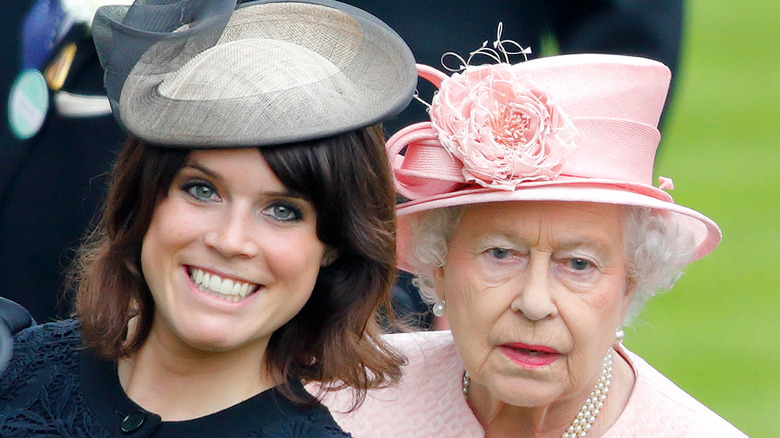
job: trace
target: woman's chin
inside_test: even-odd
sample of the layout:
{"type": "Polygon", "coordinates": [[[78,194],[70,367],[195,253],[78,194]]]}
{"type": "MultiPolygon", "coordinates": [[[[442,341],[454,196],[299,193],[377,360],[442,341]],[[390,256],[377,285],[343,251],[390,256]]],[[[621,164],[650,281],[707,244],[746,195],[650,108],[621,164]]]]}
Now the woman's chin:
{"type": "MultiPolygon", "coordinates": [[[[490,393],[490,398],[499,400],[509,405],[520,407],[528,407],[543,406],[551,403],[557,399],[561,394],[560,384],[556,382],[542,382],[524,378],[513,377],[494,382],[483,387],[490,393]]],[[[472,387],[475,386],[472,380],[472,387]]]]}
{"type": "Polygon", "coordinates": [[[241,344],[235,340],[227,337],[208,336],[210,337],[201,336],[196,338],[184,339],[184,342],[193,349],[213,353],[222,353],[236,350],[236,349],[240,348],[241,344]]]}

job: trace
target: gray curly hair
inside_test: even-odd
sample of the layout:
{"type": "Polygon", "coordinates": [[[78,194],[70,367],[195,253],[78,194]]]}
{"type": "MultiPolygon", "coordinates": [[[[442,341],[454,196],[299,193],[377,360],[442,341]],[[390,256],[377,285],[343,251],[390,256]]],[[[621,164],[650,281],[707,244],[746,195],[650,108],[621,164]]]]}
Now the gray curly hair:
{"type": "MultiPolygon", "coordinates": [[[[624,250],[627,260],[629,278],[635,288],[633,299],[624,324],[628,323],[637,315],[649,298],[661,291],[670,289],[681,276],[683,267],[692,259],[694,248],[694,238],[692,234],[681,227],[673,217],[663,212],[642,207],[624,206],[622,219],[624,250]]],[[[420,295],[427,304],[434,304],[437,300],[433,285],[433,273],[435,269],[444,265],[447,254],[448,244],[465,209],[464,205],[422,212],[410,218],[412,241],[406,258],[415,269],[417,274],[414,284],[420,289],[420,295]]]]}

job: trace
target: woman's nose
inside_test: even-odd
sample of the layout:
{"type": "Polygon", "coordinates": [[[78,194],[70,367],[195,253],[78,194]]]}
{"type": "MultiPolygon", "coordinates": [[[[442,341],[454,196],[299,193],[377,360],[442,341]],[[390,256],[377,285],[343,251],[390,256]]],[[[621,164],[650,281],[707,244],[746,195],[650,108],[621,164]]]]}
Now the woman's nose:
{"type": "Polygon", "coordinates": [[[253,220],[250,212],[238,207],[232,207],[224,211],[222,220],[215,221],[213,229],[206,234],[205,239],[206,244],[217,251],[224,256],[229,257],[243,257],[250,258],[256,256],[259,251],[259,246],[256,235],[257,231],[253,224],[253,220]]]}
{"type": "Polygon", "coordinates": [[[552,297],[552,290],[553,282],[552,275],[548,266],[550,264],[539,260],[532,260],[526,270],[523,274],[524,278],[519,288],[515,292],[515,296],[511,304],[512,311],[520,312],[528,319],[534,321],[539,321],[557,314],[557,308],[552,297]]]}

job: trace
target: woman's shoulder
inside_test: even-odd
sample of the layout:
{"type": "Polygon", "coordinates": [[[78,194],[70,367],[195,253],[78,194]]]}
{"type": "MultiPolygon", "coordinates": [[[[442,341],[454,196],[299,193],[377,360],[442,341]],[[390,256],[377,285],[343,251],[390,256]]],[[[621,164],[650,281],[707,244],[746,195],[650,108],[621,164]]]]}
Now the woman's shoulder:
{"type": "Polygon", "coordinates": [[[373,438],[407,436],[468,437],[483,436],[484,432],[470,410],[462,393],[462,378],[464,369],[449,330],[384,335],[386,341],[405,355],[408,362],[402,367],[403,377],[397,386],[369,391],[363,404],[353,412],[348,412],[353,400],[350,391],[341,391],[327,395],[324,401],[330,408],[336,421],[347,431],[357,438],[369,437],[373,438]]]}
{"type": "Polygon", "coordinates": [[[617,421],[608,432],[607,437],[628,436],[643,431],[641,436],[676,437],[696,437],[701,436],[724,437],[745,437],[746,435],[686,392],[636,354],[623,348],[621,353],[629,362],[634,369],[636,380],[633,391],[623,412],[617,421]]]}
{"type": "Polygon", "coordinates": [[[92,418],[88,413],[79,384],[79,349],[81,345],[79,321],[70,320],[31,327],[15,335],[13,357],[0,378],[0,436],[19,437],[44,435],[51,436],[67,433],[76,436],[104,436],[101,430],[92,423],[92,418]]]}
{"type": "Polygon", "coordinates": [[[407,391],[411,390],[415,393],[422,391],[428,391],[434,388],[440,387],[440,380],[449,380],[453,376],[462,376],[464,369],[453,340],[451,332],[447,330],[388,334],[383,337],[391,346],[403,354],[406,359],[405,363],[402,367],[403,376],[401,384],[395,389],[373,391],[368,394],[375,397],[381,394],[386,396],[392,393],[400,397],[411,396],[407,391]]]}
{"type": "Polygon", "coordinates": [[[67,320],[65,321],[55,322],[32,326],[16,334],[14,338],[13,355],[8,368],[4,375],[15,372],[33,372],[41,368],[58,367],[65,365],[77,365],[77,351],[81,344],[80,333],[80,323],[76,320],[67,320]]]}
{"type": "Polygon", "coordinates": [[[417,360],[434,360],[438,358],[443,354],[447,357],[457,353],[454,344],[454,340],[452,334],[449,330],[441,330],[439,331],[423,331],[386,334],[382,336],[385,341],[406,355],[409,362],[417,360]]]}
{"type": "Polygon", "coordinates": [[[4,382],[10,378],[17,378],[21,375],[29,375],[42,372],[50,372],[53,368],[64,369],[75,369],[78,362],[78,356],[77,351],[81,344],[80,335],[80,323],[75,320],[62,321],[33,326],[23,330],[15,335],[14,340],[12,357],[0,382],[4,382]]]}
{"type": "Polygon", "coordinates": [[[43,346],[57,345],[63,343],[72,343],[80,341],[80,332],[81,326],[80,321],[73,319],[69,319],[60,321],[31,326],[21,331],[15,335],[14,339],[15,349],[19,346],[25,346],[33,344],[39,344],[43,346]]]}

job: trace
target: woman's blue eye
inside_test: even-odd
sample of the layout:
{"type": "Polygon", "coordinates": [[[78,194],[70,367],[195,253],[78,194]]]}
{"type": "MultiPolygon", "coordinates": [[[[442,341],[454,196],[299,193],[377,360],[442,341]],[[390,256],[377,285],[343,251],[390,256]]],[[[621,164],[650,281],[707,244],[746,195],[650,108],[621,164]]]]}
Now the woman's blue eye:
{"type": "Polygon", "coordinates": [[[212,200],[218,197],[218,195],[215,188],[209,184],[203,183],[192,183],[184,187],[184,188],[190,195],[199,200],[203,201],[207,201],[212,200]]]}
{"type": "Polygon", "coordinates": [[[578,258],[568,261],[569,265],[572,269],[580,271],[588,268],[592,265],[589,261],[582,259],[578,258]]]}
{"type": "Polygon", "coordinates": [[[271,205],[267,209],[268,214],[275,219],[281,221],[296,221],[302,219],[302,214],[301,210],[297,207],[293,205],[285,203],[279,203],[271,205]]]}
{"type": "Polygon", "coordinates": [[[503,248],[493,248],[489,250],[489,252],[492,256],[498,259],[504,259],[510,256],[511,252],[510,250],[503,248]]]}

